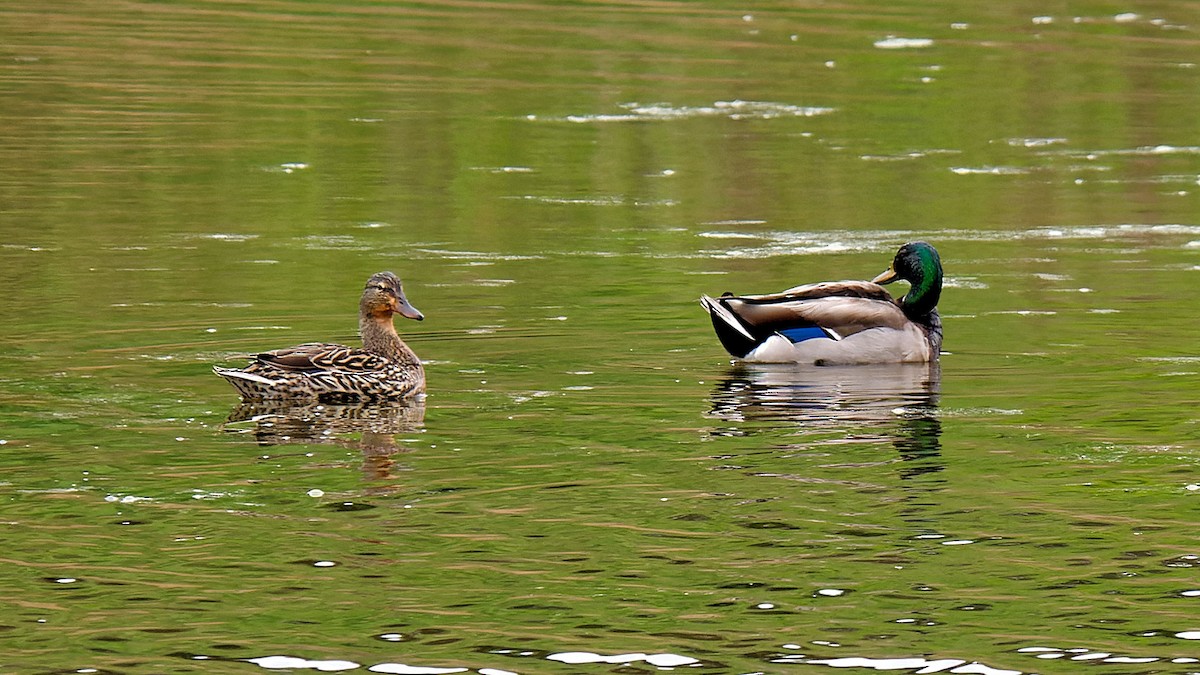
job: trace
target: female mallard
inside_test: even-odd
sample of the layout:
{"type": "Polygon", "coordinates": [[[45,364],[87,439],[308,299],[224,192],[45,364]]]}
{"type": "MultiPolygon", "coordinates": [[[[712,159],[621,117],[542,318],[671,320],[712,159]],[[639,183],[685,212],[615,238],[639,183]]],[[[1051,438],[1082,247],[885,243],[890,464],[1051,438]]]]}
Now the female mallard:
{"type": "Polygon", "coordinates": [[[313,343],[257,354],[250,365],[242,369],[214,367],[214,372],[223,377],[247,400],[293,399],[315,399],[321,401],[342,401],[364,399],[397,399],[422,394],[426,388],[422,363],[414,352],[400,339],[393,324],[393,314],[423,321],[423,316],[405,297],[400,280],[392,272],[380,272],[369,278],[360,301],[359,326],[363,344],[361,349],[335,344],[313,343]]]}
{"type": "Polygon", "coordinates": [[[719,340],[730,354],[745,361],[768,362],[795,362],[823,365],[911,362],[931,362],[938,358],[942,341],[942,324],[936,308],[942,288],[943,273],[938,252],[927,242],[912,242],[900,247],[889,269],[870,282],[860,281],[825,282],[795,287],[777,294],[741,296],[726,293],[717,299],[702,295],[701,304],[709,312],[719,340]],[[909,293],[897,301],[879,284],[887,284],[900,278],[912,284],[909,293]]]}

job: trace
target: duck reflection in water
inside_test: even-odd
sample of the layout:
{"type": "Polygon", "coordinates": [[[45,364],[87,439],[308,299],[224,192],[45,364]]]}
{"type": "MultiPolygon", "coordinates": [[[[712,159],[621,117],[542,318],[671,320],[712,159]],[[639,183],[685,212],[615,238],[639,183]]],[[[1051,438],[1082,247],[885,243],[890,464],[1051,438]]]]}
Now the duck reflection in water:
{"type": "Polygon", "coordinates": [[[336,445],[360,450],[363,455],[363,471],[368,480],[389,478],[396,469],[394,459],[395,455],[412,451],[400,445],[395,438],[397,434],[418,432],[423,428],[425,405],[423,397],[398,401],[362,402],[351,404],[294,403],[262,401],[244,401],[231,411],[223,427],[226,432],[252,434],[260,447],[293,444],[317,444],[336,445]]]}
{"type": "MultiPolygon", "coordinates": [[[[717,384],[712,395],[711,417],[733,423],[752,422],[779,422],[800,427],[807,432],[836,432],[850,436],[866,434],[890,440],[902,459],[915,462],[901,472],[903,479],[942,470],[939,462],[941,427],[938,412],[941,366],[935,362],[927,364],[887,364],[839,367],[835,366],[817,367],[782,364],[736,364],[717,384]]],[[[740,425],[714,430],[713,435],[752,435],[755,430],[740,425]]]]}

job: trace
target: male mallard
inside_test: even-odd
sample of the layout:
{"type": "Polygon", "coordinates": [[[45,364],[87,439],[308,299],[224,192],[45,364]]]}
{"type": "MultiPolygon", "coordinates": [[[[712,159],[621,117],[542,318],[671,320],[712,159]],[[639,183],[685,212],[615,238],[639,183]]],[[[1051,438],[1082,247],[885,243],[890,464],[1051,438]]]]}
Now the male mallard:
{"type": "Polygon", "coordinates": [[[737,296],[727,293],[717,299],[702,295],[701,303],[710,314],[718,338],[729,353],[745,361],[768,362],[795,362],[824,365],[936,361],[942,342],[942,324],[936,308],[942,287],[943,273],[938,252],[927,242],[912,242],[900,247],[889,269],[870,282],[858,281],[827,282],[798,286],[776,294],[737,296]],[[879,284],[887,284],[900,278],[912,284],[909,293],[897,301],[879,284]]]}
{"type": "Polygon", "coordinates": [[[252,363],[242,369],[214,367],[214,372],[223,377],[247,400],[282,399],[316,399],[322,401],[342,401],[362,399],[398,399],[420,394],[425,391],[425,378],[422,364],[414,352],[400,339],[393,324],[394,313],[415,320],[423,320],[423,316],[405,297],[400,280],[392,272],[380,272],[370,277],[360,299],[359,324],[363,348],[353,348],[337,344],[313,343],[257,354],[252,363]]]}

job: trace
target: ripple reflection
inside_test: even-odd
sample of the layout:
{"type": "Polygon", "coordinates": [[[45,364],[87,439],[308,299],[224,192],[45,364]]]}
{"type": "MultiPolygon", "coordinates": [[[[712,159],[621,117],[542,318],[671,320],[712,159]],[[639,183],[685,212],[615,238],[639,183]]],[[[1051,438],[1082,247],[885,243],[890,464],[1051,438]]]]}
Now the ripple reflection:
{"type": "Polygon", "coordinates": [[[423,399],[392,402],[376,402],[340,405],[312,403],[290,404],[274,402],[243,402],[231,411],[222,428],[229,433],[252,434],[258,445],[317,444],[337,445],[361,450],[364,460],[363,468],[366,479],[378,479],[390,477],[394,463],[393,455],[409,451],[397,442],[396,434],[419,432],[424,424],[425,404],[423,399]]]}
{"type": "MultiPolygon", "coordinates": [[[[810,432],[868,433],[889,439],[904,460],[927,460],[940,455],[941,423],[938,414],[940,383],[940,365],[936,364],[890,364],[848,367],[800,367],[783,364],[736,364],[715,386],[711,400],[710,417],[734,423],[753,422],[783,423],[810,432]]],[[[904,471],[903,477],[908,478],[943,468],[923,462],[921,466],[904,471]]],[[[740,427],[714,431],[713,435],[752,435],[757,431],[740,427]]]]}
{"type": "MultiPolygon", "coordinates": [[[[932,673],[939,672],[980,675],[1024,675],[1033,671],[994,666],[969,658],[919,656],[879,657],[846,656],[818,657],[800,652],[799,644],[785,644],[783,649],[747,654],[772,664],[824,666],[848,672],[877,671],[912,673],[932,673]]],[[[673,653],[650,653],[638,652],[607,655],[589,652],[549,652],[528,649],[491,647],[477,650],[481,653],[548,661],[577,666],[597,666],[592,669],[580,668],[580,672],[644,672],[636,666],[642,662],[658,670],[672,670],[683,667],[711,670],[725,665],[673,653]]],[[[294,656],[276,655],[241,659],[199,654],[176,654],[190,660],[217,661],[227,660],[247,662],[268,670],[313,670],[331,672],[365,669],[370,672],[415,675],[435,675],[472,672],[481,675],[514,675],[513,671],[486,666],[439,665],[435,666],[388,662],[366,665],[343,659],[315,660],[294,656]]],[[[1200,659],[1192,657],[1118,656],[1082,647],[1060,649],[1029,647],[1017,649],[1016,653],[1043,659],[1064,659],[1091,664],[1126,664],[1168,663],[1193,667],[1200,659]]]]}

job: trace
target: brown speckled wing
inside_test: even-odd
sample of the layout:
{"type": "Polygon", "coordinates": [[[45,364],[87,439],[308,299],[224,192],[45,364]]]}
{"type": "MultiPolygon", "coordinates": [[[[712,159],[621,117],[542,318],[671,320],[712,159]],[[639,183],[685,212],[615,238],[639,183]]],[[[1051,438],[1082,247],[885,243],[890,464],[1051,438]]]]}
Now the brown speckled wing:
{"type": "Polygon", "coordinates": [[[301,345],[266,352],[256,355],[256,362],[287,371],[304,371],[319,370],[324,367],[320,364],[320,360],[324,354],[335,351],[350,349],[342,345],[327,343],[306,343],[301,345]]]}
{"type": "Polygon", "coordinates": [[[324,351],[311,357],[314,366],[323,370],[356,373],[370,372],[379,373],[390,367],[391,362],[383,357],[358,349],[342,347],[338,349],[324,351]]]}

